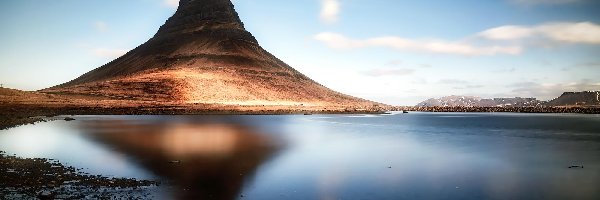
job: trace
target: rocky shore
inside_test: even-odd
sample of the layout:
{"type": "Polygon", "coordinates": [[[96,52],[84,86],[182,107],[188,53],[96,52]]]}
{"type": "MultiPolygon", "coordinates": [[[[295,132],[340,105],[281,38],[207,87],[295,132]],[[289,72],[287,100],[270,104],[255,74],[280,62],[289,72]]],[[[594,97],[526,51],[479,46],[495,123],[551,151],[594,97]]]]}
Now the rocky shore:
{"type": "Polygon", "coordinates": [[[122,178],[110,178],[98,175],[91,175],[83,172],[73,167],[65,166],[56,160],[40,158],[24,158],[8,155],[4,152],[0,150],[0,199],[93,199],[147,199],[151,197],[150,189],[159,185],[157,181],[122,178]]]}
{"type": "Polygon", "coordinates": [[[89,105],[63,105],[41,104],[12,104],[8,103],[0,105],[0,130],[22,125],[45,121],[47,117],[62,115],[271,115],[294,114],[363,114],[384,113],[386,109],[379,107],[375,107],[366,109],[362,108],[346,108],[342,107],[336,108],[321,107],[283,106],[231,106],[209,105],[198,104],[182,105],[170,105],[158,104],[117,106],[89,105]]]}

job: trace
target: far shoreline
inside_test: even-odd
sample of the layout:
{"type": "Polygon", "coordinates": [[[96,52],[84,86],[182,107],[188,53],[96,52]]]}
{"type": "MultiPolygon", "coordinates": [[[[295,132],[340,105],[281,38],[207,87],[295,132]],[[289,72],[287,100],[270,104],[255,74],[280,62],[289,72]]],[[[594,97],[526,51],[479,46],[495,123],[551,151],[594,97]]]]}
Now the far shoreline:
{"type": "Polygon", "coordinates": [[[527,107],[463,107],[459,106],[449,107],[438,106],[432,107],[401,106],[400,106],[392,108],[393,111],[409,111],[432,112],[461,112],[484,113],[491,113],[495,112],[502,113],[567,113],[590,114],[600,114],[600,107],[595,107],[587,106],[589,107],[579,106],[549,106],[527,107]]]}
{"type": "Polygon", "coordinates": [[[177,106],[169,105],[127,106],[123,107],[89,106],[65,105],[67,106],[51,105],[29,104],[5,104],[0,106],[0,130],[10,129],[11,128],[33,123],[48,121],[49,117],[76,115],[172,115],[301,115],[324,114],[385,114],[386,110],[372,109],[340,108],[330,109],[314,109],[298,107],[273,107],[269,109],[259,109],[255,106],[242,106],[234,108],[224,109],[216,107],[203,107],[181,105],[177,106]]]}
{"type": "Polygon", "coordinates": [[[391,111],[426,112],[471,113],[562,113],[585,114],[600,114],[600,107],[426,107],[398,106],[387,109],[363,109],[349,108],[343,109],[339,108],[333,109],[311,109],[298,107],[276,108],[266,109],[262,110],[255,106],[250,106],[225,109],[214,107],[198,107],[179,105],[181,106],[165,105],[161,106],[157,105],[128,107],[85,106],[69,105],[65,106],[51,105],[23,104],[5,104],[0,106],[0,130],[4,130],[23,125],[41,122],[50,121],[50,117],[60,116],[81,115],[96,115],[100,116],[105,115],[301,115],[324,114],[387,114],[391,111]]]}
{"type": "Polygon", "coordinates": [[[370,104],[359,104],[355,102],[350,102],[308,105],[304,104],[290,105],[236,105],[220,104],[188,103],[177,101],[166,101],[135,99],[124,99],[110,96],[94,95],[60,94],[37,92],[29,92],[5,88],[0,88],[0,130],[8,129],[17,126],[39,122],[46,121],[46,117],[76,115],[300,115],[323,114],[385,114],[391,111],[452,112],[488,112],[533,113],[565,113],[600,114],[600,106],[570,106],[502,107],[445,107],[391,106],[374,102],[370,104]]]}

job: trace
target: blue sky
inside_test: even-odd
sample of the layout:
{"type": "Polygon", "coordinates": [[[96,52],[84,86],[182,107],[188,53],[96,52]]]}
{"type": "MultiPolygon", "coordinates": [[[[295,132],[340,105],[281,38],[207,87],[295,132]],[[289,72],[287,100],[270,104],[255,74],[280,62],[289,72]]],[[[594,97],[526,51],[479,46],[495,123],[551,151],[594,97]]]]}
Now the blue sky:
{"type": "MultiPolygon", "coordinates": [[[[428,98],[452,95],[472,95],[484,97],[535,97],[545,100],[558,96],[564,91],[600,90],[600,2],[592,0],[500,0],[492,1],[464,0],[447,1],[361,0],[234,0],[235,7],[249,31],[253,33],[263,47],[301,72],[328,87],[348,94],[395,105],[412,105],[428,98]]],[[[28,90],[37,90],[65,82],[106,63],[149,39],[176,9],[177,0],[62,0],[50,1],[28,0],[0,0],[0,82],[6,87],[28,90]]]]}

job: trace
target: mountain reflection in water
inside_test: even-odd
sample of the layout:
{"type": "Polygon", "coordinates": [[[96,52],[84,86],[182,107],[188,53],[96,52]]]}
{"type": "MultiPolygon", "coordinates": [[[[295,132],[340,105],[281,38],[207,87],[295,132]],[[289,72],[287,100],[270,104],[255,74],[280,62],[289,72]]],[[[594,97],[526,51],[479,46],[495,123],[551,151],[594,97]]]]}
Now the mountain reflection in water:
{"type": "Polygon", "coordinates": [[[57,121],[24,126],[0,132],[0,150],[28,158],[51,158],[89,173],[107,176],[161,180],[163,184],[149,191],[155,199],[467,199],[471,200],[488,199],[600,199],[600,170],[600,115],[496,113],[427,113],[413,112],[409,114],[370,115],[192,116],[74,116],[75,121],[57,121]]]}
{"type": "Polygon", "coordinates": [[[233,199],[237,197],[245,182],[257,169],[260,165],[271,157],[282,145],[273,138],[251,127],[231,120],[221,121],[154,121],[150,123],[142,123],[124,120],[100,120],[81,123],[82,129],[89,132],[88,137],[118,152],[125,154],[156,175],[162,177],[170,193],[177,199],[233,199]]]}

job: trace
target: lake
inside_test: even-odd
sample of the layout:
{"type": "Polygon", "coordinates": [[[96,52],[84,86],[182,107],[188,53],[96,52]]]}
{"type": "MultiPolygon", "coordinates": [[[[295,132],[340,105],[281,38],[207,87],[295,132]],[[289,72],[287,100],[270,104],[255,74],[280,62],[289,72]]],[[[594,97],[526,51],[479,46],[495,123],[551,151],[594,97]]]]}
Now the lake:
{"type": "Polygon", "coordinates": [[[74,116],[75,121],[54,121],[0,131],[0,150],[26,158],[52,158],[90,173],[113,177],[161,180],[163,184],[155,190],[155,198],[166,199],[443,199],[600,199],[600,115],[558,114],[476,113],[395,113],[388,115],[344,115],[210,116],[74,116]],[[574,164],[585,168],[568,168],[574,164]]]}

